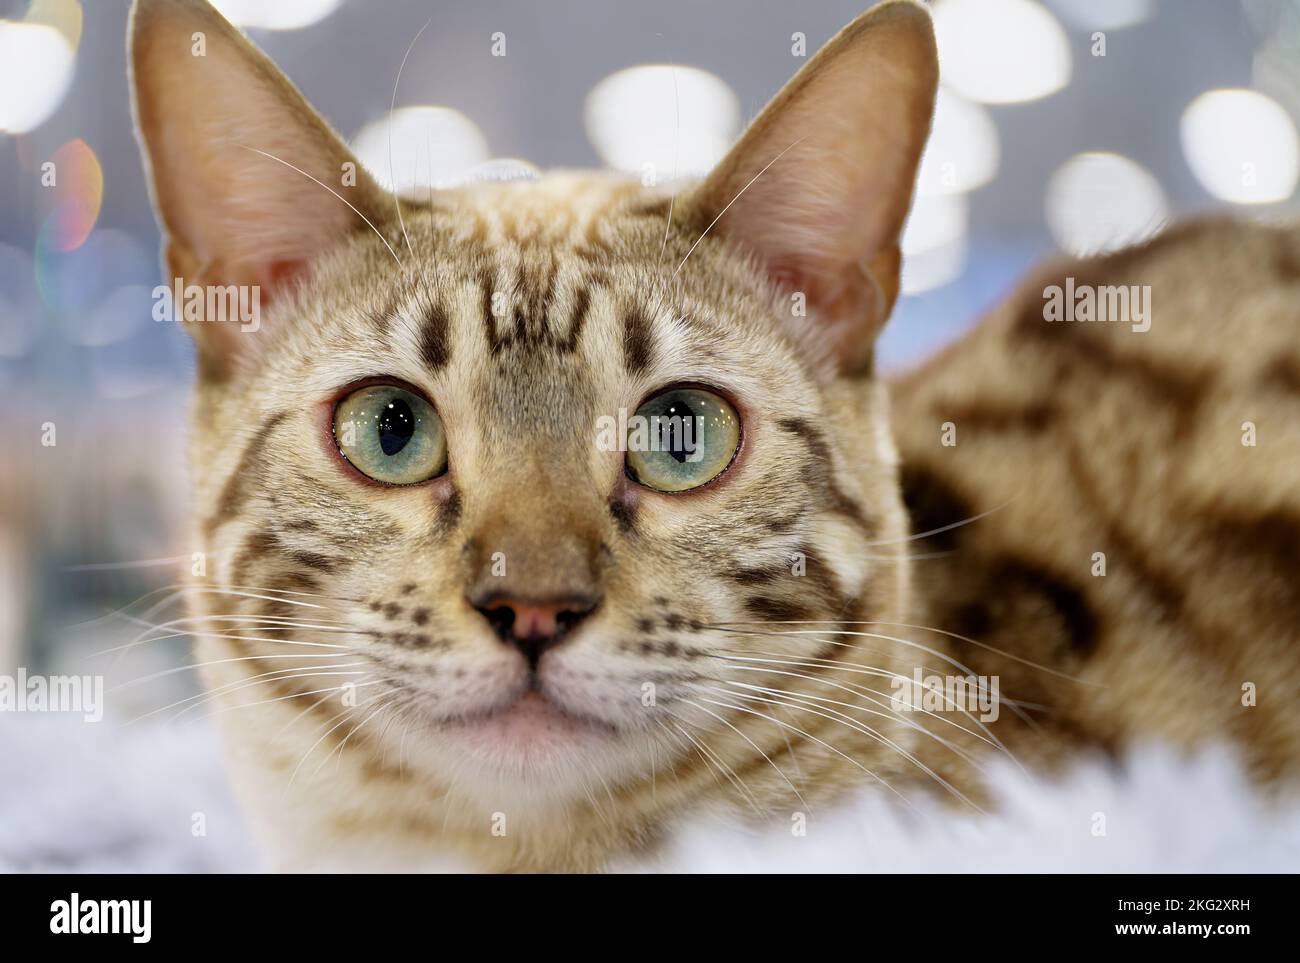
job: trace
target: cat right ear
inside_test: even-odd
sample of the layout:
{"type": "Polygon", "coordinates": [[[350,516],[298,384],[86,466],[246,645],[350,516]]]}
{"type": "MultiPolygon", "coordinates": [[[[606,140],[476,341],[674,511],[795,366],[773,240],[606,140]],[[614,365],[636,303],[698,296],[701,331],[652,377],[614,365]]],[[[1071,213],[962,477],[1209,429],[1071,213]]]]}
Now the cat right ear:
{"type": "Polygon", "coordinates": [[[892,308],[899,289],[900,238],[922,152],[929,130],[938,80],[937,54],[929,14],[913,0],[886,0],[865,13],[835,36],[805,65],[750,126],[739,142],[683,204],[700,231],[729,238],[758,256],[773,279],[806,297],[810,322],[815,319],[842,370],[859,370],[869,364],[872,340],[892,308]]]}
{"type": "MultiPolygon", "coordinates": [[[[164,232],[164,265],[170,283],[256,287],[262,306],[280,296],[312,259],[356,231],[367,231],[393,212],[393,201],[370,177],[339,138],[271,62],[204,0],[135,0],[128,32],[134,114],[154,200],[164,232]]],[[[205,371],[224,371],[243,344],[238,323],[199,323],[194,329],[205,371]]]]}

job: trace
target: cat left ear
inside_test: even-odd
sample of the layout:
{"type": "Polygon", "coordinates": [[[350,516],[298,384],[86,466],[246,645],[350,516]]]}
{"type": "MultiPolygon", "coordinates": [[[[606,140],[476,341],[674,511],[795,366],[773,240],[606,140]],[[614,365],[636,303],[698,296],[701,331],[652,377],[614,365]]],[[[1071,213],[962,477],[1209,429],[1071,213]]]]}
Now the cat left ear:
{"type": "Polygon", "coordinates": [[[930,17],[923,7],[908,0],[890,0],[868,11],[835,36],[801,69],[747,130],[741,140],[687,200],[698,224],[716,222],[710,231],[730,238],[760,255],[771,276],[793,291],[803,292],[823,324],[842,369],[851,371],[868,363],[873,339],[891,311],[899,289],[901,231],[910,205],[916,173],[929,131],[938,79],[937,57],[930,17]]]}
{"type": "MultiPolygon", "coordinates": [[[[257,285],[263,304],[319,254],[392,211],[392,201],[354,159],[344,144],[273,64],[204,0],[135,0],[129,30],[132,91],[135,118],[163,231],[166,267],[171,277],[202,285],[257,285]]],[[[227,325],[201,324],[192,326],[204,360],[222,367],[239,345],[227,325]]]]}

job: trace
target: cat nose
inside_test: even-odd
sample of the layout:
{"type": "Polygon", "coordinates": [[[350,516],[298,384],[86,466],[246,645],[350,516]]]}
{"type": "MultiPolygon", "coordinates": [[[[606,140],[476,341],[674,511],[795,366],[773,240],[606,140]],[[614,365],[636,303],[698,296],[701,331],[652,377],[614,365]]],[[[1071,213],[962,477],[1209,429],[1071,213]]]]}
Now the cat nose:
{"type": "Polygon", "coordinates": [[[560,642],[584,619],[596,608],[597,601],[588,596],[573,596],[555,600],[533,601],[496,595],[480,602],[470,601],[474,608],[482,614],[502,640],[519,648],[528,660],[531,667],[535,669],[542,653],[560,642]]]}

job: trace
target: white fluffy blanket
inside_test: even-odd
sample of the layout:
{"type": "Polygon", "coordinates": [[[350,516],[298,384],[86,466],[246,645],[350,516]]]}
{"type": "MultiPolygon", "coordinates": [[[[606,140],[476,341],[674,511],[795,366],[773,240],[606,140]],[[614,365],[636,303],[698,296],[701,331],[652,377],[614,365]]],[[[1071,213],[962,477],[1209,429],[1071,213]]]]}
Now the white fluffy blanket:
{"type": "MultiPolygon", "coordinates": [[[[1250,789],[1229,754],[1215,751],[1185,760],[1154,748],[1133,754],[1121,767],[1095,760],[1081,761],[1063,779],[1039,783],[1011,768],[994,769],[1000,802],[995,814],[984,817],[961,816],[939,806],[915,813],[898,810],[879,794],[866,795],[836,810],[809,814],[806,835],[796,836],[786,827],[754,831],[704,821],[684,829],[660,858],[620,869],[738,872],[1275,872],[1300,870],[1300,804],[1267,805],[1250,789]],[[1104,814],[1105,835],[1095,834],[1096,813],[1104,814]]],[[[94,726],[55,716],[0,716],[0,869],[12,871],[117,871],[210,872],[256,870],[259,864],[222,772],[213,733],[197,726],[120,728],[107,721],[94,726]],[[196,814],[201,814],[206,835],[195,835],[196,814]]]]}

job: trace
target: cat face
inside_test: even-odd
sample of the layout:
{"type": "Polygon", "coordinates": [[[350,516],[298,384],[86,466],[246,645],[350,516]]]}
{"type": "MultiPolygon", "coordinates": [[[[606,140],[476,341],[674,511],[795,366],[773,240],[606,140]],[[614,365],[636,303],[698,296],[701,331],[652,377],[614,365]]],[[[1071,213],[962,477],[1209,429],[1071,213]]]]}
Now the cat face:
{"type": "MultiPolygon", "coordinates": [[[[266,61],[204,5],[140,3],[133,26],[137,110],[168,242],[168,277],[257,288],[263,315],[254,331],[207,319],[192,321],[201,356],[193,455],[198,538],[213,561],[199,599],[207,620],[235,619],[203,648],[245,661],[238,678],[215,677],[239,703],[275,698],[312,717],[283,757],[300,765],[313,740],[479,801],[569,804],[602,785],[626,792],[653,780],[689,781],[737,763],[727,756],[819,731],[814,718],[781,723],[772,710],[826,683],[845,643],[824,630],[845,620],[901,620],[906,608],[905,533],[883,395],[870,373],[870,340],[897,292],[897,239],[933,98],[933,54],[926,18],[909,4],[891,4],[849,28],[795,79],[709,179],[676,193],[601,174],[551,174],[532,181],[476,184],[396,202],[353,167],[344,148],[266,61]],[[196,22],[207,34],[204,57],[189,55],[196,22]]],[[[881,651],[871,664],[889,672],[897,656],[881,651]]]]}

